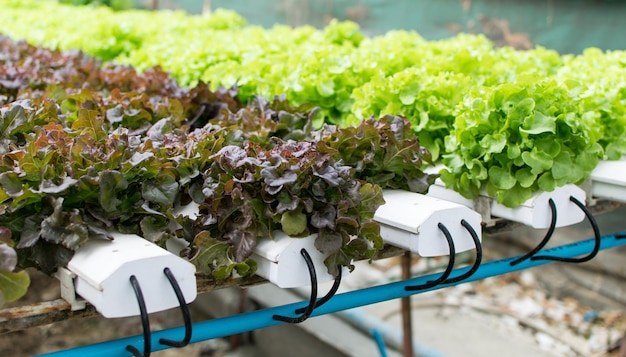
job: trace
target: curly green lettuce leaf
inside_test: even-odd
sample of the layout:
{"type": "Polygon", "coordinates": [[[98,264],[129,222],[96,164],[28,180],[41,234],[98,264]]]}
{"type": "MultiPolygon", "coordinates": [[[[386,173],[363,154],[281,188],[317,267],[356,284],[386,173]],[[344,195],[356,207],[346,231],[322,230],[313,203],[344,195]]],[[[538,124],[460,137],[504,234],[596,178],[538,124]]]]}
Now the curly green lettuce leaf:
{"type": "Polygon", "coordinates": [[[0,307],[6,302],[13,302],[25,295],[30,284],[30,276],[24,271],[15,271],[18,261],[18,257],[16,251],[12,248],[13,243],[11,239],[11,231],[6,227],[0,227],[0,307]]]}
{"type": "Polygon", "coordinates": [[[473,198],[483,191],[496,198],[498,202],[510,207],[517,207],[539,190],[552,191],[557,187],[570,183],[578,184],[587,178],[603,154],[603,148],[597,143],[602,134],[596,117],[577,112],[577,99],[571,95],[571,89],[553,80],[534,79],[522,84],[505,84],[478,91],[472,91],[458,108],[454,129],[446,141],[447,154],[443,154],[443,162],[448,168],[440,174],[444,182],[467,198],[473,198]]]}

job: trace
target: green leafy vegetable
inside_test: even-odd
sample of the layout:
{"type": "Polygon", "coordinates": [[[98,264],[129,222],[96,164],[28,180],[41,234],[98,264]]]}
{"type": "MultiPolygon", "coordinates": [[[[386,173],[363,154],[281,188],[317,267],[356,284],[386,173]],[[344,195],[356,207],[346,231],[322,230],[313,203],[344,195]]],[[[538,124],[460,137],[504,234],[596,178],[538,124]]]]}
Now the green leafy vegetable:
{"type": "Polygon", "coordinates": [[[237,96],[237,87],[212,90],[202,82],[191,88],[179,88],[166,73],[157,68],[139,74],[131,68],[98,62],[80,53],[50,51],[20,43],[0,42],[9,54],[0,65],[16,84],[6,95],[8,102],[2,108],[4,153],[0,151],[0,224],[11,231],[21,268],[33,266],[49,274],[72,259],[73,252],[89,239],[108,239],[112,230],[138,234],[162,246],[172,236],[189,241],[188,256],[200,271],[218,279],[255,274],[256,265],[250,258],[259,239],[270,239],[274,230],[282,230],[295,238],[316,234],[315,246],[327,256],[328,271],[337,275],[339,266],[351,266],[355,259],[370,258],[383,247],[377,224],[373,220],[374,211],[383,203],[382,188],[391,187],[425,191],[435,177],[424,173],[420,167],[431,159],[404,118],[391,117],[365,121],[353,129],[327,126],[316,132],[313,127],[319,122],[319,110],[308,104],[293,105],[282,95],[269,101],[256,96],[243,107],[237,96]],[[197,219],[175,215],[176,207],[193,201],[200,205],[197,219]],[[50,61],[68,64],[57,71],[42,70],[50,61]]]}
{"type": "MultiPolygon", "coordinates": [[[[106,60],[130,64],[147,73],[156,65],[170,72],[182,86],[209,83],[211,89],[238,87],[238,98],[244,105],[258,100],[258,96],[272,98],[277,96],[294,108],[309,104],[321,109],[308,127],[299,126],[295,135],[305,135],[327,123],[340,126],[357,125],[364,120],[392,115],[406,117],[418,135],[420,144],[429,149],[434,161],[447,161],[450,172],[442,174],[447,183],[467,197],[472,197],[487,189],[508,205],[516,205],[537,189],[552,189],[566,183],[576,183],[585,177],[598,159],[619,159],[626,151],[626,78],[623,51],[601,51],[592,47],[580,55],[560,55],[554,51],[539,47],[520,52],[508,47],[496,48],[486,37],[463,34],[436,41],[426,41],[414,32],[392,31],[376,37],[364,37],[355,23],[331,21],[325,28],[275,26],[268,29],[248,25],[236,14],[218,11],[210,16],[192,16],[181,13],[133,11],[116,12],[100,8],[74,8],[48,2],[1,0],[3,11],[0,15],[0,31],[35,43],[64,48],[79,48],[106,60]],[[462,156],[457,153],[460,138],[453,137],[475,122],[503,123],[508,130],[479,134],[480,141],[464,147],[462,156]],[[536,92],[560,103],[565,117],[537,107],[536,92]],[[587,135],[599,145],[582,154],[573,149],[580,138],[587,143],[587,135]],[[480,101],[492,95],[497,110],[474,108],[475,119],[468,114],[468,108],[485,105],[480,101]],[[516,97],[500,91],[508,85],[524,88],[516,97]],[[76,37],[82,21],[88,26],[89,36],[76,37]],[[570,128],[575,139],[559,149],[570,128]],[[58,18],[81,19],[69,23],[43,14],[58,13],[58,18]],[[510,185],[514,178],[517,184],[507,192],[497,192],[510,185]],[[488,183],[487,175],[494,175],[494,182],[488,183]],[[552,165],[554,171],[547,174],[547,165],[552,165]],[[570,173],[563,169],[569,164],[573,167],[570,173]],[[536,150],[525,146],[532,142],[536,150]]],[[[170,113],[177,120],[188,120],[200,128],[210,117],[224,115],[221,110],[226,105],[235,116],[229,116],[230,126],[253,122],[258,115],[269,125],[273,121],[255,111],[238,114],[236,101],[208,104],[194,100],[189,107],[178,98],[155,109],[146,104],[145,98],[138,94],[128,103],[113,100],[105,111],[110,124],[140,130],[148,118],[163,119],[170,113]]],[[[27,70],[12,69],[9,76],[0,83],[0,102],[14,101],[18,88],[34,91],[41,90],[54,80],[42,71],[32,77],[27,70]]],[[[77,58],[72,65],[63,67],[63,61],[55,61],[54,66],[89,82],[90,67],[77,58]]],[[[240,139],[262,143],[265,134],[244,134],[240,139]]],[[[75,107],[73,92],[63,104],[63,108],[75,107]]],[[[90,117],[83,114],[65,120],[83,122],[90,117]]],[[[303,123],[301,114],[285,120],[303,123]]],[[[284,137],[284,127],[276,128],[272,129],[279,136],[284,137]]],[[[128,82],[120,82],[121,92],[127,92],[128,82]]]]}
{"type": "Polygon", "coordinates": [[[571,95],[571,88],[563,86],[552,80],[540,80],[536,79],[523,84],[502,84],[486,90],[471,92],[458,107],[454,128],[446,142],[446,153],[442,158],[448,169],[441,176],[445,183],[468,198],[476,197],[483,188],[505,206],[514,207],[522,203],[538,190],[550,191],[567,183],[579,183],[588,177],[602,155],[602,148],[598,143],[601,133],[600,125],[593,117],[581,115],[577,110],[575,97],[571,95]]]}
{"type": "Polygon", "coordinates": [[[6,302],[11,302],[17,300],[25,295],[30,283],[29,275],[24,271],[14,272],[18,262],[18,257],[16,252],[13,248],[13,243],[11,239],[11,231],[5,227],[0,227],[0,307],[6,302]]]}

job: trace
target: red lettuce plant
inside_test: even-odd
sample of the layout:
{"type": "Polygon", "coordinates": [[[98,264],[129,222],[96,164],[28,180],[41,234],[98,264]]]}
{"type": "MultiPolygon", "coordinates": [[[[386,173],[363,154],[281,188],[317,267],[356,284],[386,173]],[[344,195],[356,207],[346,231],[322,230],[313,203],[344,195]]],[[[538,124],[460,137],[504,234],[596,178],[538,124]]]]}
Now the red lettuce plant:
{"type": "Polygon", "coordinates": [[[0,59],[0,225],[10,232],[18,257],[17,268],[33,266],[49,274],[70,260],[74,251],[89,239],[109,239],[112,230],[138,234],[162,246],[171,237],[183,238],[189,242],[188,257],[197,265],[198,271],[219,278],[253,275],[256,265],[250,258],[258,239],[270,239],[274,230],[282,230],[296,238],[316,233],[315,247],[328,255],[327,266],[335,274],[338,266],[351,266],[352,260],[372,257],[383,245],[378,226],[371,218],[382,202],[382,188],[390,187],[424,192],[434,178],[421,172],[421,165],[430,160],[428,152],[419,145],[406,120],[393,116],[365,121],[355,128],[326,127],[314,132],[317,110],[307,105],[293,107],[280,95],[270,101],[257,97],[242,107],[235,88],[212,91],[203,82],[192,88],[181,88],[158,68],[140,74],[128,67],[105,65],[78,52],[57,52],[0,39],[4,52],[0,59]],[[175,214],[177,207],[193,201],[199,205],[199,216],[193,219],[175,214]]]}

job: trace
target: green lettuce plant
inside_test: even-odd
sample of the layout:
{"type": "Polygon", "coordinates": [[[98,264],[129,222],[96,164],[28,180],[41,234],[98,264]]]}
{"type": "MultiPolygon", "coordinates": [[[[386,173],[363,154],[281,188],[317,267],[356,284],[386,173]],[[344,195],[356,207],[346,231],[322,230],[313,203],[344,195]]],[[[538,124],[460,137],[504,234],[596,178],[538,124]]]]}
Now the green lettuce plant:
{"type": "Polygon", "coordinates": [[[441,173],[441,178],[447,185],[468,198],[475,197],[484,191],[506,206],[515,207],[527,200],[535,191],[550,191],[567,183],[579,183],[588,177],[602,155],[604,149],[598,142],[603,130],[593,112],[580,113],[574,95],[577,84],[571,81],[569,88],[554,81],[531,78],[523,84],[504,84],[477,91],[472,91],[457,108],[454,128],[446,139],[446,153],[442,155],[446,168],[441,173]]]}
{"type": "MultiPolygon", "coordinates": [[[[295,107],[310,105],[319,108],[319,114],[303,132],[320,129],[325,122],[343,127],[353,126],[372,117],[380,118],[388,114],[408,118],[422,145],[429,149],[435,161],[450,162],[448,185],[468,197],[476,196],[476,190],[486,190],[483,168],[492,166],[492,155],[479,150],[471,150],[459,159],[458,133],[467,128],[467,113],[474,99],[489,97],[509,86],[526,87],[528,97],[534,100],[537,89],[548,98],[563,100],[562,108],[569,117],[581,118],[583,128],[592,120],[599,135],[589,134],[601,147],[587,151],[601,159],[620,159],[626,150],[626,140],[624,135],[626,83],[623,58],[625,51],[602,51],[591,48],[580,55],[562,55],[540,46],[524,52],[507,47],[497,48],[485,37],[462,33],[447,39],[426,41],[413,31],[390,31],[380,36],[365,37],[355,23],[332,21],[326,28],[276,26],[267,29],[246,25],[245,20],[233,13],[218,11],[209,16],[193,16],[178,12],[114,11],[104,8],[77,8],[48,2],[0,0],[4,10],[0,15],[0,30],[18,38],[59,48],[78,48],[107,60],[132,65],[141,72],[148,71],[158,65],[183,86],[196,87],[206,83],[210,91],[219,92],[223,88],[237,88],[237,103],[228,104],[231,111],[237,106],[247,105],[258,97],[271,98],[280,95],[295,107]],[[86,37],[76,28],[87,28],[90,32],[86,37]],[[73,18],[80,20],[69,22],[58,19],[73,18]],[[475,172],[466,178],[461,172],[475,172]]],[[[498,198],[508,205],[516,205],[533,192],[569,183],[580,183],[581,175],[556,175],[555,186],[536,168],[531,176],[522,171],[524,186],[488,190],[498,196],[521,194],[518,199],[498,198]],[[528,182],[543,177],[545,181],[528,182]]],[[[219,105],[206,105],[196,101],[180,118],[197,118],[196,123],[206,122],[207,113],[220,112],[219,105]]],[[[573,159],[573,172],[588,174],[593,160],[573,159]]],[[[518,147],[516,127],[511,127],[505,146],[518,147]]],[[[553,141],[560,142],[565,131],[542,132],[541,137],[554,136],[553,141]]],[[[545,157],[554,153],[539,145],[533,157],[545,157]]],[[[507,116],[496,104],[490,115],[507,116]]],[[[499,166],[516,175],[514,168],[503,162],[499,166]]],[[[120,118],[119,108],[110,108],[112,117],[120,118]]],[[[493,175],[500,177],[498,169],[492,169],[493,175]]],[[[582,135],[575,129],[574,138],[582,135]]]]}
{"type": "Polygon", "coordinates": [[[4,227],[0,227],[0,308],[7,302],[12,302],[22,297],[26,292],[30,283],[30,276],[24,271],[15,271],[18,261],[17,254],[13,247],[13,242],[11,239],[11,232],[4,227]]]}

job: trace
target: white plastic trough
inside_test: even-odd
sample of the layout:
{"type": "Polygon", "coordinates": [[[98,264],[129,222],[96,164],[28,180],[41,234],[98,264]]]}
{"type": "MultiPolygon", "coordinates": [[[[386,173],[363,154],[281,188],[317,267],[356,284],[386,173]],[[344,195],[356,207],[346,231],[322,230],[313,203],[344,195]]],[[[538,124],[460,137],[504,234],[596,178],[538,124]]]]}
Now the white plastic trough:
{"type": "Polygon", "coordinates": [[[469,231],[460,223],[464,219],[477,234],[480,240],[482,236],[481,215],[465,206],[453,202],[403,190],[384,190],[383,195],[386,203],[379,207],[375,214],[374,219],[381,224],[381,235],[386,242],[424,257],[450,255],[449,245],[446,238],[439,227],[440,222],[448,229],[453,240],[455,251],[460,252],[475,249],[475,244],[469,231]]]}
{"type": "Polygon", "coordinates": [[[592,195],[597,198],[602,198],[622,202],[626,202],[626,160],[618,160],[616,161],[601,161],[592,172],[590,177],[592,184],[592,195]]]}
{"type": "Polygon", "coordinates": [[[169,268],[178,283],[187,303],[195,300],[197,293],[195,267],[187,261],[134,234],[113,233],[114,240],[90,240],[78,249],[66,268],[75,275],[74,282],[76,293],[89,302],[105,317],[109,318],[135,316],[140,314],[136,296],[129,278],[134,275],[138,280],[145,302],[148,314],[180,306],[175,293],[163,270],[169,268]]]}
{"type": "Polygon", "coordinates": [[[310,286],[311,282],[308,267],[301,253],[301,249],[305,249],[310,256],[314,266],[318,284],[333,280],[335,277],[328,273],[324,261],[327,257],[314,247],[314,241],[317,235],[312,235],[302,238],[293,238],[281,231],[275,231],[273,234],[273,239],[265,239],[258,242],[252,257],[257,263],[257,275],[261,276],[281,288],[288,288],[305,287],[310,286]]]}
{"type": "Polygon", "coordinates": [[[584,190],[573,184],[568,184],[561,187],[557,187],[553,192],[538,192],[519,206],[514,208],[507,207],[501,204],[497,203],[495,199],[485,194],[481,196],[488,201],[488,207],[476,207],[477,200],[467,199],[454,190],[446,188],[444,183],[438,178],[433,185],[431,185],[427,194],[428,196],[451,201],[468,207],[482,213],[481,209],[487,209],[489,216],[501,218],[520,223],[538,229],[549,228],[552,215],[549,203],[550,198],[554,201],[557,213],[556,227],[560,227],[569,226],[580,222],[585,219],[585,214],[575,203],[570,200],[570,195],[584,204],[586,200],[586,194],[584,190]]]}

